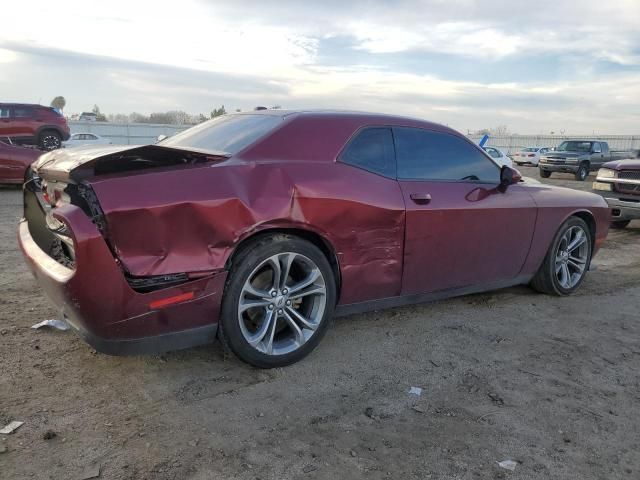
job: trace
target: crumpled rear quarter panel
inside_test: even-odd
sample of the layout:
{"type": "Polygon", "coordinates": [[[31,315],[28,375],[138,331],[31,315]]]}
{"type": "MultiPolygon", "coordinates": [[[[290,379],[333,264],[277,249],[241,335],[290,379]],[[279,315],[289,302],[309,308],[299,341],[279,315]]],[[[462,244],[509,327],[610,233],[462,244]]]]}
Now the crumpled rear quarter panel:
{"type": "Polygon", "coordinates": [[[398,183],[352,167],[329,161],[245,162],[238,158],[219,164],[101,179],[97,177],[91,182],[107,219],[109,241],[126,270],[133,275],[143,276],[185,272],[208,272],[223,269],[227,260],[240,241],[261,230],[276,228],[301,228],[321,235],[333,248],[339,263],[342,283],[340,303],[350,303],[398,295],[401,283],[404,227],[404,203],[398,183]]]}

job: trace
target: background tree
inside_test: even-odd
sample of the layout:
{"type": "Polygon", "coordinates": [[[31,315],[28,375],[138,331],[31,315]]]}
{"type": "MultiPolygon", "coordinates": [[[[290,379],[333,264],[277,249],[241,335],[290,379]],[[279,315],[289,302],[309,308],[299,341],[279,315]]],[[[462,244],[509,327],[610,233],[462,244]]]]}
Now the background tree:
{"type": "Polygon", "coordinates": [[[64,108],[66,104],[66,99],[62,96],[56,96],[51,102],[50,106],[57,109],[61,111],[63,111],[64,108]]]}
{"type": "Polygon", "coordinates": [[[102,122],[106,122],[107,120],[106,116],[103,113],[102,114],[98,105],[94,105],[92,111],[96,116],[96,121],[102,122]]]}
{"type": "Polygon", "coordinates": [[[214,118],[223,115],[227,113],[223,104],[219,109],[214,109],[211,113],[211,118],[214,118]]]}

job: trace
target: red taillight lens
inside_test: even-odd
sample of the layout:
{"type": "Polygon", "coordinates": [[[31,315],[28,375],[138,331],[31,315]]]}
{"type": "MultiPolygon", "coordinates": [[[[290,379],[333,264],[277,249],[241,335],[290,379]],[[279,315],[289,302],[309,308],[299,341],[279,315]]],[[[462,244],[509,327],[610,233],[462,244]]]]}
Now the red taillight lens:
{"type": "Polygon", "coordinates": [[[536,155],[534,154],[528,154],[528,157],[533,157],[536,155]]]}

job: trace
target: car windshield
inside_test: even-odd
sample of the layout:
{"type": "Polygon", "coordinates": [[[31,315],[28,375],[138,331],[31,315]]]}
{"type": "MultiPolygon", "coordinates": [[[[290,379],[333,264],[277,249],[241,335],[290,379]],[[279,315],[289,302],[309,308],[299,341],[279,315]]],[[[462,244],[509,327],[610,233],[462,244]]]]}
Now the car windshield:
{"type": "Polygon", "coordinates": [[[557,147],[556,151],[579,152],[591,152],[592,142],[582,141],[564,141],[557,147]]]}
{"type": "Polygon", "coordinates": [[[530,148],[526,148],[521,151],[525,152],[536,152],[540,149],[531,147],[530,148]]]}
{"type": "Polygon", "coordinates": [[[168,147],[190,149],[220,153],[234,154],[247,147],[282,122],[283,118],[279,115],[245,114],[235,115],[231,114],[218,117],[188,129],[173,136],[160,141],[158,145],[168,147]]]}

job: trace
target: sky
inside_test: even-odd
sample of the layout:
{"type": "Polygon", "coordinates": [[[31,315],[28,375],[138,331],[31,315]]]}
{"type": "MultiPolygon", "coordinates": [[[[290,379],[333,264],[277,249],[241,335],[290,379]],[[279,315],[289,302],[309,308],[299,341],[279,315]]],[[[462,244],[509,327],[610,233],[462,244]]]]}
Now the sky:
{"type": "Polygon", "coordinates": [[[640,134],[640,0],[395,0],[325,0],[321,2],[252,0],[218,1],[192,0],[168,1],[60,1],[22,0],[3,4],[0,32],[0,100],[47,104],[58,94],[67,98],[66,114],[90,110],[96,103],[105,114],[183,110],[191,114],[206,113],[223,104],[229,110],[278,105],[284,108],[332,108],[402,114],[442,123],[463,131],[506,125],[512,133],[640,134]]]}

